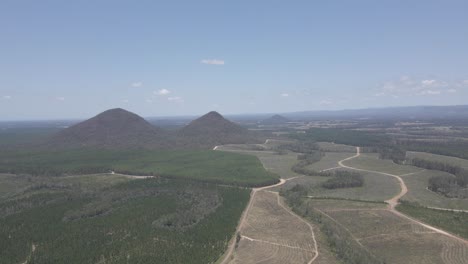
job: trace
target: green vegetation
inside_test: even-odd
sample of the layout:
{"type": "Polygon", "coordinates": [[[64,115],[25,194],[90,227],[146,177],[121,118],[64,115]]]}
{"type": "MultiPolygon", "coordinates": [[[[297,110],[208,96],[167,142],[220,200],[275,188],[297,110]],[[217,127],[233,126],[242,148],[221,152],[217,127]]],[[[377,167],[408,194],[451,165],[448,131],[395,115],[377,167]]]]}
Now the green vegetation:
{"type": "Polygon", "coordinates": [[[58,176],[69,174],[82,174],[105,173],[111,171],[125,174],[140,175],[154,175],[175,178],[185,178],[200,181],[247,186],[256,186],[272,184],[278,181],[278,176],[266,171],[258,159],[252,156],[216,151],[161,151],[139,150],[72,150],[68,151],[34,152],[29,151],[0,153],[0,171],[5,173],[58,176]]]}
{"type": "MultiPolygon", "coordinates": [[[[32,177],[29,190],[19,190],[14,197],[0,200],[0,263],[21,263],[28,259],[33,263],[201,263],[213,263],[223,254],[229,241],[234,235],[238,220],[249,199],[249,189],[224,187],[203,183],[184,180],[156,178],[141,180],[132,180],[89,188],[87,184],[76,184],[77,179],[59,178],[32,177]]],[[[105,177],[100,175],[93,178],[105,177]]]]}
{"type": "Polygon", "coordinates": [[[321,141],[327,142],[331,142],[348,145],[356,146],[373,147],[378,146],[384,144],[389,141],[389,137],[381,134],[371,133],[366,133],[359,131],[341,129],[333,128],[312,128],[307,130],[305,134],[292,134],[291,137],[302,141],[306,140],[310,140],[318,142],[321,141]]]}
{"type": "Polygon", "coordinates": [[[329,189],[348,188],[356,187],[360,187],[364,185],[364,178],[360,173],[345,171],[336,171],[333,177],[322,183],[322,187],[329,189]]]}
{"type": "Polygon", "coordinates": [[[318,151],[313,151],[315,152],[304,154],[298,155],[298,158],[299,162],[293,166],[292,166],[291,170],[296,173],[302,175],[313,176],[318,174],[318,172],[305,168],[308,166],[321,160],[321,159],[324,155],[322,152],[318,151]]]}
{"type": "Polygon", "coordinates": [[[435,226],[452,233],[468,239],[468,213],[463,212],[459,212],[439,210],[432,209],[420,206],[417,204],[403,201],[395,208],[403,213],[428,224],[435,226]]]}
{"type": "Polygon", "coordinates": [[[468,191],[466,191],[466,187],[468,184],[468,171],[460,167],[443,162],[428,160],[418,158],[414,158],[407,161],[414,166],[415,166],[431,170],[436,170],[446,172],[454,175],[454,178],[450,175],[445,175],[435,176],[429,179],[429,183],[428,188],[433,191],[440,193],[448,197],[464,198],[468,197],[468,191]]]}

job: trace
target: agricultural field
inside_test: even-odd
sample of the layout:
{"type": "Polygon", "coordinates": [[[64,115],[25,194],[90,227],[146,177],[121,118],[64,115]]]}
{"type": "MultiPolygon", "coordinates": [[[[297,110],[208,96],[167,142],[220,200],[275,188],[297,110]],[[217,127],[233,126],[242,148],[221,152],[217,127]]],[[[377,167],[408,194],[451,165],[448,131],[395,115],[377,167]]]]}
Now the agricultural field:
{"type": "Polygon", "coordinates": [[[255,263],[268,260],[269,263],[305,263],[313,259],[317,253],[315,250],[316,243],[314,240],[311,228],[308,224],[299,219],[282,206],[278,194],[273,193],[266,191],[258,191],[255,196],[244,223],[240,232],[241,238],[238,244],[237,250],[233,253],[233,259],[228,263],[255,263]]]}
{"type": "Polygon", "coordinates": [[[423,170],[419,172],[411,175],[403,176],[401,177],[405,182],[408,188],[408,193],[402,198],[403,200],[417,203],[423,206],[432,207],[468,210],[468,199],[463,199],[449,198],[445,196],[432,191],[427,188],[429,179],[435,176],[445,175],[452,176],[445,172],[430,170],[423,170]]]}
{"type": "Polygon", "coordinates": [[[326,170],[332,168],[339,167],[338,163],[339,161],[349,157],[353,156],[355,151],[355,147],[353,153],[344,152],[324,152],[324,156],[321,159],[321,160],[315,163],[306,166],[306,169],[315,171],[319,171],[326,170]]]}
{"type": "Polygon", "coordinates": [[[354,153],[355,151],[355,147],[353,146],[346,145],[342,144],[338,144],[329,142],[317,142],[318,145],[323,152],[339,152],[344,153],[342,152],[354,153]]]}
{"type": "Polygon", "coordinates": [[[350,263],[464,263],[468,256],[468,244],[446,237],[409,220],[400,217],[387,209],[381,204],[367,203],[352,201],[339,201],[315,199],[307,199],[296,209],[313,221],[319,220],[322,224],[322,229],[329,230],[333,234],[328,240],[335,245],[334,250],[350,263]],[[344,244],[339,242],[342,240],[349,241],[344,244]]]}
{"type": "Polygon", "coordinates": [[[255,186],[276,183],[278,176],[265,170],[259,160],[255,157],[233,153],[214,151],[157,151],[135,150],[122,151],[116,150],[76,150],[75,151],[33,152],[0,153],[0,172],[21,174],[48,175],[61,176],[65,175],[103,173],[113,171],[125,174],[140,175],[157,175],[176,178],[183,178],[208,182],[249,186],[255,186]]]}
{"type": "Polygon", "coordinates": [[[359,157],[344,162],[345,165],[348,165],[356,168],[381,172],[399,175],[403,175],[420,171],[422,169],[411,166],[405,166],[396,164],[390,160],[384,160],[379,158],[378,154],[374,153],[362,153],[359,157]]]}
{"type": "MultiPolygon", "coordinates": [[[[86,177],[44,178],[19,176],[14,188],[14,192],[6,192],[3,188],[0,207],[0,263],[21,263],[26,261],[32,263],[212,263],[222,255],[235,231],[237,222],[249,199],[249,189],[226,187],[175,179],[153,178],[133,180],[115,175],[91,175],[86,177]]],[[[17,180],[3,174],[0,178],[3,183],[17,180]]]]}
{"type": "Polygon", "coordinates": [[[382,202],[396,195],[400,191],[398,183],[394,178],[374,173],[365,172],[360,174],[362,174],[364,178],[364,184],[362,187],[358,187],[338,189],[327,189],[322,187],[321,184],[328,180],[330,177],[316,176],[306,176],[289,181],[285,184],[283,186],[275,188],[275,190],[288,190],[297,185],[303,186],[307,191],[307,196],[316,197],[338,198],[343,199],[350,199],[370,201],[378,201],[382,202]]]}
{"type": "Polygon", "coordinates": [[[410,216],[421,220],[427,223],[441,228],[448,231],[461,237],[468,238],[468,211],[464,212],[449,211],[443,210],[437,210],[423,207],[409,203],[403,203],[398,206],[398,210],[410,216]]]}
{"type": "Polygon", "coordinates": [[[229,152],[235,152],[241,154],[245,154],[254,156],[258,158],[266,169],[270,172],[280,176],[285,179],[302,176],[290,170],[292,166],[297,163],[298,154],[289,151],[281,155],[277,153],[270,150],[267,145],[271,145],[269,144],[260,145],[265,147],[265,151],[260,151],[252,149],[253,148],[242,147],[242,145],[231,145],[221,146],[217,148],[217,150],[229,152]]]}

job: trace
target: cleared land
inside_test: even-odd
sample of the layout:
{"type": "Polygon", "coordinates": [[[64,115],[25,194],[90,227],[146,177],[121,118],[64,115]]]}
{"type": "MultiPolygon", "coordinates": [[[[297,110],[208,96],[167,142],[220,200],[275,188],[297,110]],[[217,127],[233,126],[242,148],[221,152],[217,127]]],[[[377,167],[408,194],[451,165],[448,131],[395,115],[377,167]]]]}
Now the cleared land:
{"type": "Polygon", "coordinates": [[[423,206],[432,207],[444,208],[451,209],[457,209],[468,210],[468,199],[459,199],[449,198],[442,195],[429,190],[427,187],[428,185],[428,180],[432,177],[442,175],[451,175],[444,172],[439,171],[427,170],[423,170],[417,173],[405,176],[401,176],[404,180],[408,188],[408,193],[402,198],[408,201],[415,202],[423,206]]]}
{"type": "MultiPolygon", "coordinates": [[[[252,147],[239,147],[231,146],[218,146],[216,150],[231,151],[254,155],[258,157],[269,171],[276,173],[287,179],[272,187],[254,189],[251,196],[251,201],[238,228],[240,239],[236,247],[226,254],[223,263],[331,263],[338,263],[335,255],[329,250],[325,236],[317,231],[312,225],[291,212],[289,208],[283,204],[282,199],[276,191],[284,182],[305,178],[291,171],[291,167],[297,162],[297,154],[289,152],[284,155],[279,155],[273,152],[265,151],[253,151],[252,147]]],[[[267,149],[276,142],[267,141],[263,146],[267,149]]]]}
{"type": "Polygon", "coordinates": [[[361,153],[359,157],[346,161],[346,165],[361,169],[370,170],[391,174],[402,175],[417,172],[422,170],[416,167],[410,166],[405,166],[396,164],[390,160],[385,160],[379,159],[378,154],[372,153],[361,153]]]}
{"type": "Polygon", "coordinates": [[[280,155],[270,150],[269,148],[274,142],[267,141],[269,142],[267,144],[261,145],[265,150],[256,150],[256,147],[249,145],[229,145],[217,146],[216,150],[219,150],[228,152],[232,152],[251,155],[256,157],[260,160],[264,167],[264,168],[273,173],[282,176],[280,177],[286,179],[294,177],[302,176],[290,170],[292,166],[297,163],[297,153],[288,152],[285,154],[280,155]]]}
{"type": "Polygon", "coordinates": [[[355,151],[355,147],[347,145],[333,143],[327,142],[319,142],[317,143],[321,150],[325,152],[341,152],[354,153],[355,151]]]}
{"type": "Polygon", "coordinates": [[[386,209],[384,205],[349,201],[340,201],[313,199],[308,199],[306,203],[310,210],[314,210],[321,214],[323,221],[330,221],[335,224],[344,232],[349,234],[348,238],[354,239],[362,248],[362,250],[367,251],[372,255],[386,263],[465,263],[468,258],[468,244],[450,238],[435,232],[407,219],[398,216],[386,209]]]}
{"type": "Polygon", "coordinates": [[[273,263],[309,263],[314,260],[318,253],[316,250],[316,244],[312,228],[303,220],[299,218],[282,205],[278,194],[265,191],[258,191],[255,196],[247,214],[245,221],[240,231],[241,239],[230,263],[256,263],[260,262],[273,263]]]}

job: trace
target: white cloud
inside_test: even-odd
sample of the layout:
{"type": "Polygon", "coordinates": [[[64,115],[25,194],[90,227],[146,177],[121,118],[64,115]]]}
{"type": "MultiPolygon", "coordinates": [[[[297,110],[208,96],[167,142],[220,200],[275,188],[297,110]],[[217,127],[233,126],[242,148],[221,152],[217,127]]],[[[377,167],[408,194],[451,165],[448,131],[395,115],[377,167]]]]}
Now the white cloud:
{"type": "Polygon", "coordinates": [[[420,95],[437,95],[441,94],[441,91],[439,90],[423,90],[418,93],[420,95]]]}
{"type": "Polygon", "coordinates": [[[128,103],[130,101],[127,99],[123,99],[122,102],[124,103],[128,103]]]}
{"type": "Polygon", "coordinates": [[[289,94],[287,93],[283,93],[281,94],[280,95],[280,96],[285,97],[289,97],[289,94]]]}
{"type": "Polygon", "coordinates": [[[450,87],[457,84],[453,83],[451,85],[447,82],[442,80],[431,79],[417,80],[407,76],[403,76],[399,78],[400,79],[385,82],[374,94],[375,98],[376,97],[386,96],[396,98],[408,96],[434,95],[438,95],[444,92],[450,92],[450,87]]]}
{"type": "Polygon", "coordinates": [[[455,89],[448,89],[447,92],[450,93],[455,93],[458,91],[455,89]]]}
{"type": "Polygon", "coordinates": [[[178,103],[183,103],[184,101],[184,99],[180,97],[176,96],[174,97],[170,97],[166,98],[169,100],[167,101],[178,103]]]}
{"type": "Polygon", "coordinates": [[[199,62],[203,64],[216,65],[224,65],[225,63],[225,61],[224,60],[216,59],[204,59],[199,62]]]}
{"type": "Polygon", "coordinates": [[[463,85],[468,86],[468,80],[463,80],[462,83],[463,85]]]}
{"type": "Polygon", "coordinates": [[[421,82],[422,86],[425,87],[434,85],[436,82],[436,80],[424,80],[422,81],[421,82]]]}
{"type": "Polygon", "coordinates": [[[59,96],[60,97],[56,97],[56,100],[60,101],[64,101],[65,99],[65,97],[59,96]]]}
{"type": "Polygon", "coordinates": [[[12,99],[12,96],[8,95],[4,95],[3,98],[3,99],[8,100],[12,99]]]}
{"type": "Polygon", "coordinates": [[[165,89],[161,89],[157,91],[152,92],[156,95],[158,95],[162,96],[167,95],[171,93],[169,90],[165,89]]]}
{"type": "Polygon", "coordinates": [[[142,87],[143,85],[143,83],[141,82],[134,82],[130,85],[135,88],[142,87]]]}
{"type": "Polygon", "coordinates": [[[325,106],[330,105],[334,104],[333,103],[332,101],[325,99],[323,101],[322,99],[319,103],[319,105],[325,106]]]}

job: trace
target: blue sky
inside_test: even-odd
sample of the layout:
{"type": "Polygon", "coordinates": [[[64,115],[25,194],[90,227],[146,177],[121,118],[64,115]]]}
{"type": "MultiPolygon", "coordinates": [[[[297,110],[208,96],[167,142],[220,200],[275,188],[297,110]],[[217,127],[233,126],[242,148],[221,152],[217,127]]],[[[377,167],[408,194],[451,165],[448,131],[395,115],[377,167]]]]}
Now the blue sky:
{"type": "Polygon", "coordinates": [[[225,114],[279,112],[395,106],[468,104],[468,1],[272,1],[121,1],[117,0],[43,1],[1,0],[0,5],[0,120],[29,119],[84,118],[110,108],[121,107],[145,116],[196,115],[215,110],[225,114]]]}

